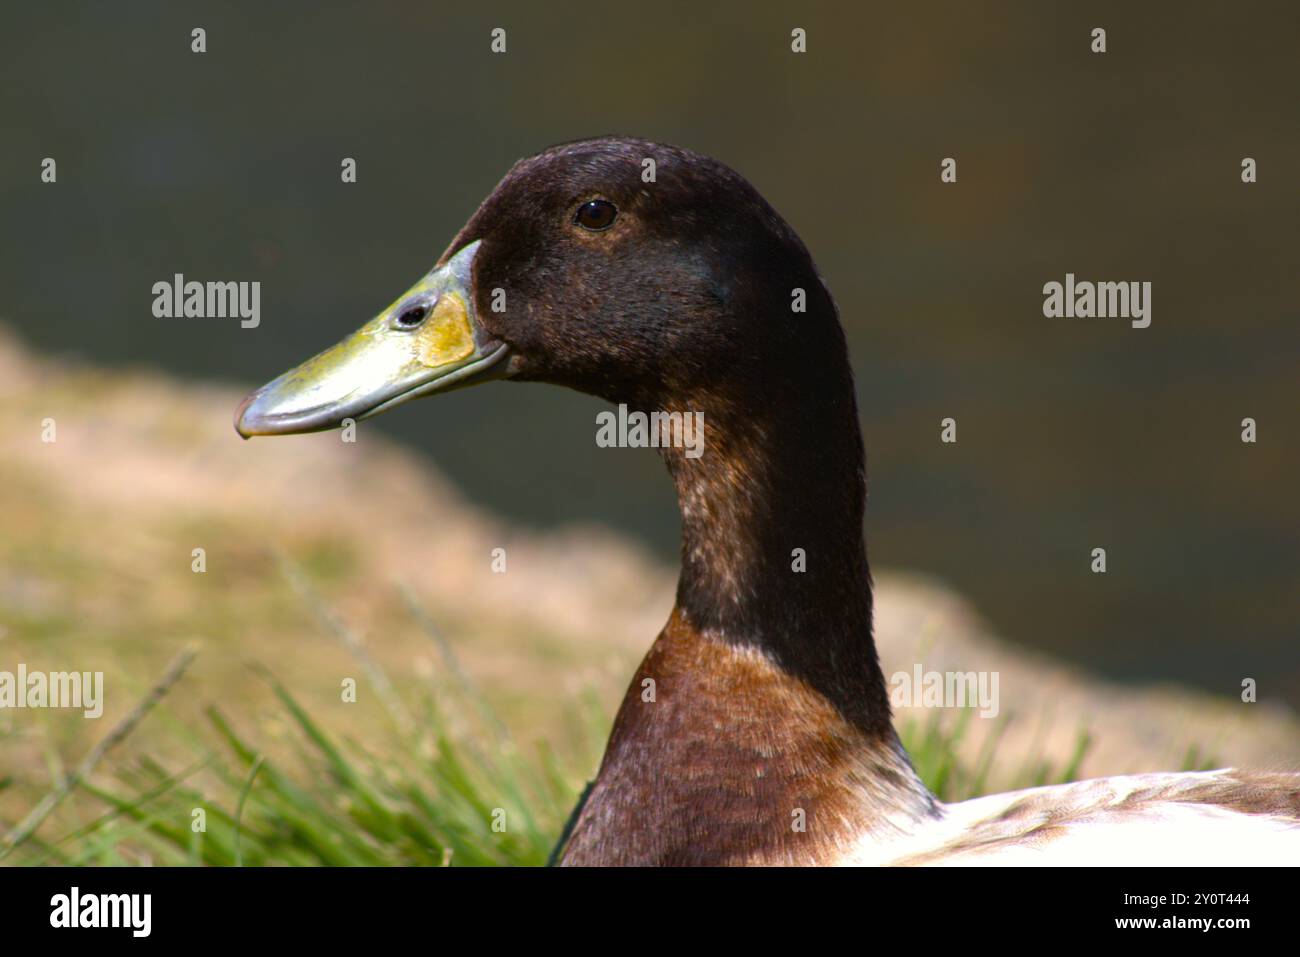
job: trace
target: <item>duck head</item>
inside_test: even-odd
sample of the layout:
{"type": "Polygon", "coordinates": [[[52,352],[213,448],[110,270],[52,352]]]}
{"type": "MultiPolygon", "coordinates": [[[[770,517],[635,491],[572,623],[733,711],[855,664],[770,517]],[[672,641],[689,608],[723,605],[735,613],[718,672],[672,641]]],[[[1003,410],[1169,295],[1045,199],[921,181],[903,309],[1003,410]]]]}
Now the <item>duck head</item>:
{"type": "Polygon", "coordinates": [[[602,138],[558,146],[516,164],[463,228],[432,270],[356,333],[247,396],[236,414],[236,428],[243,437],[316,431],[372,416],[414,399],[493,379],[542,380],[650,410],[696,406],[725,395],[729,404],[743,403],[766,384],[825,360],[828,336],[843,343],[829,298],[801,241],[743,177],[717,161],[674,147],[628,138],[602,138]],[[802,312],[790,308],[797,295],[806,299],[802,312]]]}
{"type": "Polygon", "coordinates": [[[865,468],[848,353],[834,304],[799,237],[744,178],[717,161],[677,148],[634,139],[605,138],[557,146],[515,165],[459,233],[430,273],[353,336],[251,394],[237,412],[236,427],[243,436],[315,431],[383,412],[412,399],[492,379],[531,380],[563,385],[644,412],[682,413],[703,424],[702,455],[658,442],[677,489],[682,519],[681,571],[674,612],[629,688],[594,789],[572,833],[563,860],[575,863],[715,863],[771,854],[789,860],[789,807],[832,806],[815,794],[853,790],[840,779],[860,767],[884,767],[892,782],[912,780],[890,726],[889,701],[871,637],[871,595],[862,530],[865,468]],[[728,807],[726,826],[697,826],[688,809],[728,807]],[[689,704],[646,707],[640,695],[646,678],[654,679],[662,701],[689,704]],[[756,755],[788,773],[755,776],[756,755]]]}

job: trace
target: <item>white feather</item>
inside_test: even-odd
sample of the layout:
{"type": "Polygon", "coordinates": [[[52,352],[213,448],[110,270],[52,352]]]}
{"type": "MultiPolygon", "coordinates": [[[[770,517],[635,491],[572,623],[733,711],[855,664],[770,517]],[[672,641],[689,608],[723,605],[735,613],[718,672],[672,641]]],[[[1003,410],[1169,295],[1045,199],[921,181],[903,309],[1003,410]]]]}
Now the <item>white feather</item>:
{"type": "Polygon", "coordinates": [[[1300,865],[1300,822],[1292,817],[1244,812],[1197,800],[1207,787],[1232,784],[1228,771],[1175,774],[1150,774],[1114,777],[1012,792],[941,806],[938,816],[904,828],[871,828],[847,849],[839,863],[845,865],[1029,866],[1125,866],[1300,865]],[[1142,795],[1158,792],[1161,798],[1148,801],[1142,795]]]}

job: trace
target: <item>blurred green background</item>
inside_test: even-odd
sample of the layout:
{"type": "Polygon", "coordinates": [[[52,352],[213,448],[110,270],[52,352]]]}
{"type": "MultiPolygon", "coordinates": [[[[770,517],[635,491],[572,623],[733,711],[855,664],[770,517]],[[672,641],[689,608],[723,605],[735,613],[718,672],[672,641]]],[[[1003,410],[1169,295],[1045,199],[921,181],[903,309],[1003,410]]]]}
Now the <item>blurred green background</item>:
{"type": "MultiPolygon", "coordinates": [[[[839,304],[852,348],[872,479],[867,529],[874,563],[936,573],[972,598],[1007,638],[1070,657],[1119,678],[1184,680],[1232,696],[1245,676],[1300,705],[1300,545],[1297,261],[1300,233],[1297,7],[1278,5],[1095,4],[899,5],[513,3],[309,4],[46,4],[0,12],[0,316],[39,348],[111,365],[160,366],[182,376],[259,384],[358,326],[424,272],[513,161],[555,142],[615,131],[678,144],[718,157],[744,173],[804,237],[839,304]],[[1153,325],[1044,319],[1041,286],[1072,271],[1081,279],[1153,281],[1153,325]],[[179,271],[188,278],[261,281],[262,325],[153,319],[151,286],[179,271]],[[1107,27],[1109,53],[1089,53],[1091,27],[1107,27]],[[958,445],[938,442],[942,417],[958,419],[958,445]],[[1243,416],[1259,420],[1258,445],[1238,441],[1243,416]],[[1108,548],[1109,574],[1091,575],[1089,552],[1108,548]],[[1240,183],[1241,157],[1258,159],[1259,183],[1240,183]],[[38,181],[43,157],[57,158],[58,186],[38,181]],[[359,183],[340,184],[341,158],[357,158],[359,183]],[[489,53],[489,30],[508,30],[508,53],[489,53]],[[958,183],[940,184],[939,161],[958,159],[958,183]],[[808,30],[808,54],[789,52],[792,27],[808,30]],[[206,28],[208,53],[190,53],[190,29],[206,28]]],[[[497,385],[407,407],[373,424],[424,451],[474,499],[524,523],[604,522],[637,536],[671,560],[679,533],[669,484],[652,452],[596,448],[593,399],[537,385],[497,385]]]]}

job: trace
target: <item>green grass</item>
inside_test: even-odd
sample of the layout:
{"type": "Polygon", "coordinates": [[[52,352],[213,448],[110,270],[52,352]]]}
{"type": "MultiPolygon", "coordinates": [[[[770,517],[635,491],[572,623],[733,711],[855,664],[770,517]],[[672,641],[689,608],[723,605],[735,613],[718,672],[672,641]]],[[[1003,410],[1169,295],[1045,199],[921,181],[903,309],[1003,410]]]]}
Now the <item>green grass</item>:
{"type": "MultiPolygon", "coordinates": [[[[154,690],[73,773],[63,769],[56,754],[50,757],[51,793],[22,821],[0,821],[0,864],[267,866],[544,865],[603,746],[609,720],[591,696],[571,705],[580,743],[562,758],[545,745],[523,751],[461,667],[450,647],[408,592],[410,610],[438,647],[441,676],[410,697],[399,697],[382,671],[298,572],[290,566],[285,572],[328,630],[358,655],[366,681],[385,706],[383,732],[364,741],[327,729],[270,672],[258,665],[248,666],[271,693],[277,710],[248,728],[214,705],[187,723],[166,707],[165,695],[190,660],[183,656],[154,690]],[[110,764],[107,751],[124,747],[136,725],[145,720],[162,724],[173,760],[136,752],[110,764]]],[[[944,801],[957,801],[984,793],[1008,719],[1002,718],[972,763],[955,757],[971,725],[972,713],[965,709],[902,722],[899,731],[924,782],[944,801]]],[[[1035,757],[1014,772],[1011,787],[1027,787],[1075,780],[1090,739],[1081,729],[1072,757],[1060,767],[1035,757]]],[[[0,793],[20,783],[10,775],[0,777],[0,793]]],[[[1189,769],[1204,764],[1193,750],[1184,761],[1189,769]]]]}
{"type": "MultiPolygon", "coordinates": [[[[918,773],[929,788],[941,801],[952,802],[964,800],[985,794],[999,743],[1011,719],[1005,716],[999,720],[994,730],[984,741],[974,762],[965,762],[957,759],[960,745],[970,728],[973,712],[963,708],[953,716],[941,710],[930,711],[927,720],[907,720],[900,724],[899,733],[918,773]]],[[[1038,754],[1029,757],[1016,771],[1010,790],[1075,781],[1091,740],[1085,729],[1080,729],[1070,759],[1060,768],[1038,754]]]]}
{"type": "MultiPolygon", "coordinates": [[[[7,864],[135,864],[236,866],[543,865],[577,797],[581,772],[565,765],[546,747],[522,754],[481,697],[468,687],[445,686],[404,705],[382,739],[363,742],[328,733],[268,671],[252,666],[269,687],[292,730],[282,756],[271,758],[218,707],[207,708],[200,726],[187,727],[161,708],[155,715],[190,752],[192,760],[175,770],[148,755],[132,756],[107,772],[108,783],[76,782],[65,797],[88,821],[49,838],[36,835],[53,828],[54,818],[13,848],[0,841],[0,862],[7,864]]],[[[0,822],[0,831],[9,834],[18,822],[0,822]]],[[[593,714],[586,723],[594,729],[599,721],[593,714]]]]}
{"type": "Polygon", "coordinates": [[[303,753],[297,770],[261,756],[217,708],[210,709],[193,764],[173,773],[145,755],[116,770],[111,785],[79,784],[79,797],[98,800],[103,812],[87,824],[49,841],[29,838],[6,863],[270,865],[486,865],[543,863],[575,796],[566,773],[544,754],[527,761],[503,748],[493,756],[451,743],[435,730],[417,746],[396,735],[383,743],[387,751],[381,761],[353,742],[336,740],[325,733],[280,685],[274,688],[295,723],[303,753]],[[232,799],[224,802],[210,800],[211,787],[191,784],[200,773],[215,777],[232,799]],[[221,743],[223,752],[206,750],[209,743],[221,743]]]}
{"type": "MultiPolygon", "coordinates": [[[[216,707],[206,709],[206,723],[196,728],[173,727],[192,750],[192,761],[173,771],[145,754],[114,767],[109,784],[80,782],[68,798],[94,810],[85,824],[48,838],[30,837],[11,852],[5,864],[94,864],[355,866],[544,865],[578,795],[582,774],[545,748],[521,754],[472,690],[443,689],[443,706],[430,694],[413,710],[420,730],[392,726],[386,739],[364,743],[330,735],[273,676],[263,673],[292,728],[292,756],[271,760],[216,707]],[[445,704],[477,711],[472,730],[451,734],[445,704]],[[213,801],[214,790],[227,796],[213,801]]],[[[957,762],[952,755],[970,720],[964,713],[952,722],[938,712],[923,726],[904,726],[904,737],[920,774],[940,797],[953,801],[980,793],[996,749],[990,745],[974,767],[957,762]]],[[[1022,786],[1071,780],[1087,745],[1083,735],[1072,763],[1057,770],[1040,761],[1024,769],[1022,786]]],[[[592,733],[588,767],[594,767],[604,723],[595,713],[583,720],[592,733]]]]}

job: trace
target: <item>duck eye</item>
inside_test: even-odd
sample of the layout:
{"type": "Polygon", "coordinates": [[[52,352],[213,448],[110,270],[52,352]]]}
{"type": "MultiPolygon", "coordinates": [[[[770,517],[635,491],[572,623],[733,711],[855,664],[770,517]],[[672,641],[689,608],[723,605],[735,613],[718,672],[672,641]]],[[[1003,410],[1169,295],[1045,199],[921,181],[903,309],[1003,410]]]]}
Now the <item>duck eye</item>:
{"type": "Polygon", "coordinates": [[[399,314],[396,321],[398,327],[404,329],[412,329],[420,325],[430,312],[427,305],[421,304],[408,307],[399,314]]]}
{"type": "Polygon", "coordinates": [[[594,231],[604,230],[611,226],[617,214],[616,207],[610,202],[603,200],[590,200],[579,207],[574,221],[583,228],[594,231]]]}

